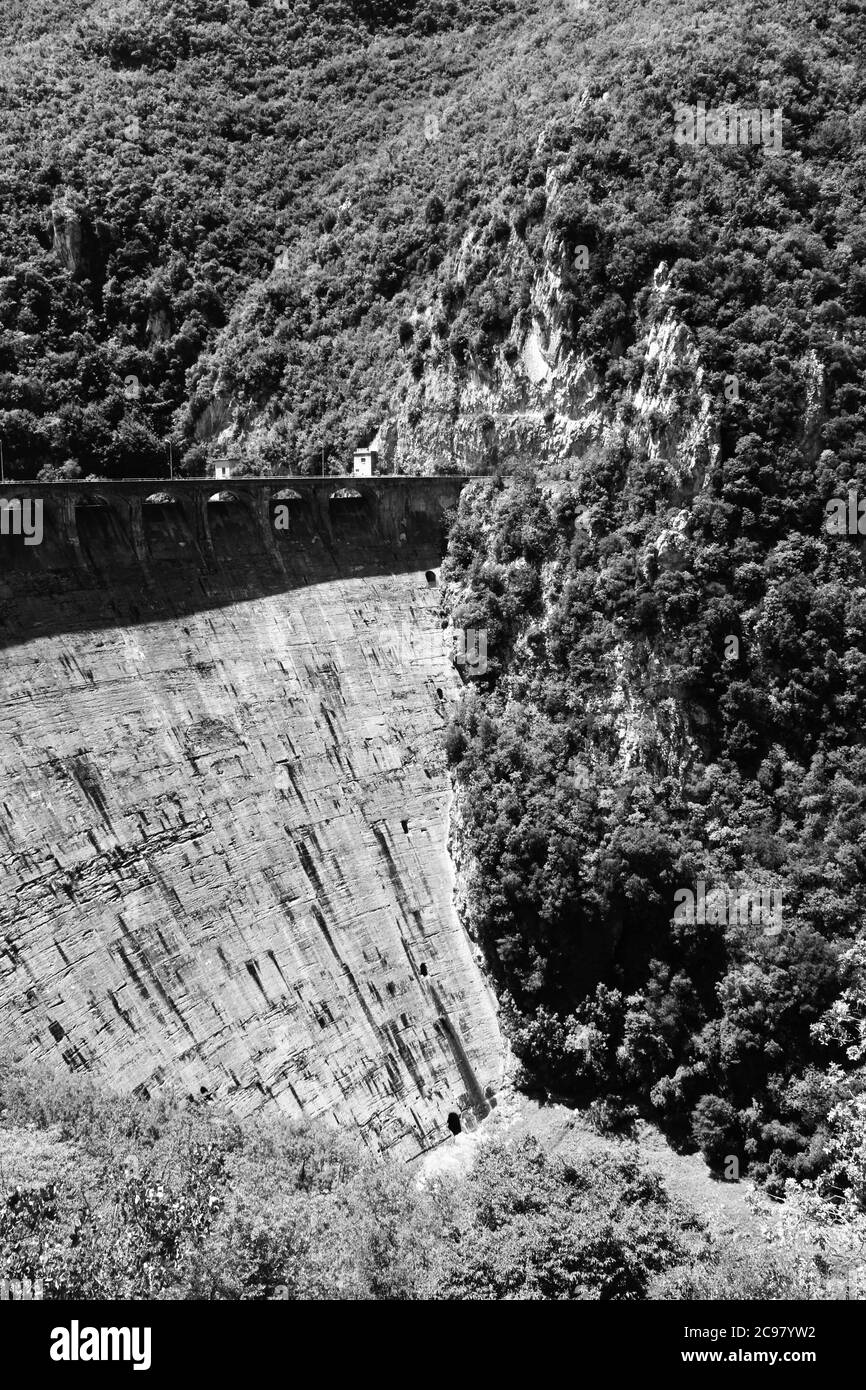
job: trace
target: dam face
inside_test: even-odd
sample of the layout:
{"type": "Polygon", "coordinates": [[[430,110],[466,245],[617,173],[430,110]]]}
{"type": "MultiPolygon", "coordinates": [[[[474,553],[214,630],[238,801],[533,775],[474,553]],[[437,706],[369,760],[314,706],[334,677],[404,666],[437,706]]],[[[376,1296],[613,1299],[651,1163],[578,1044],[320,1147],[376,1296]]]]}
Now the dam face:
{"type": "Polygon", "coordinates": [[[93,1073],[112,1085],[147,1096],[166,1083],[198,1099],[221,1098],[243,1115],[268,1107],[358,1128],[371,1147],[409,1157],[448,1136],[449,1113],[483,1113],[500,1077],[502,1048],[493,1000],[453,907],[453,872],[447,848],[450,797],[441,736],[459,686],[434,580],[442,554],[442,508],[457,499],[457,479],[345,481],[357,496],[333,496],[339,480],[270,480],[26,486],[26,496],[43,501],[44,534],[39,545],[0,535],[0,1030],[18,1052],[93,1073]]]}

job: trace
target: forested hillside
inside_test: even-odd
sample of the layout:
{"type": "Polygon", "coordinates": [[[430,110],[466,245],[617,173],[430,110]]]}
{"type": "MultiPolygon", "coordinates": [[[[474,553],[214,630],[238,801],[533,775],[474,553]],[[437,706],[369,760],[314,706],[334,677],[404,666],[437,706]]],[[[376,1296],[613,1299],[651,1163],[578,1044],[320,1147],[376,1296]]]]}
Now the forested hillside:
{"type": "Polygon", "coordinates": [[[257,459],[292,472],[319,458],[322,443],[337,464],[382,411],[396,378],[402,302],[411,288],[423,290],[476,207],[486,202],[499,173],[480,174],[484,150],[496,151],[500,135],[485,123],[484,105],[504,104],[508,73],[498,74],[485,104],[477,105],[474,84],[517,19],[512,0],[412,3],[249,3],[245,0],[156,0],[146,3],[34,2],[3,9],[2,111],[3,115],[0,425],[10,472],[29,477],[46,465],[111,476],[164,470],[168,440],[189,471],[202,471],[202,449],[229,398],[244,419],[265,403],[277,429],[257,459]],[[235,310],[239,314],[219,353],[218,380],[209,380],[209,352],[235,310]]]}
{"type": "Polygon", "coordinates": [[[121,5],[33,2],[4,13],[0,433],[13,475],[164,471],[168,440],[187,472],[201,472],[218,452],[243,451],[251,468],[318,468],[322,447],[334,472],[378,428],[409,439],[433,411],[459,425],[475,400],[474,452],[414,450],[418,468],[478,465],[499,476],[465,491],[445,570],[455,622],[487,630],[490,670],[473,685],[448,737],[460,802],[455,838],[468,921],[487,951],[528,1077],[581,1100],[617,1097],[612,1123],[636,1106],[723,1171],[730,1157],[775,1187],[822,1173],[863,1201],[863,1084],[866,615],[860,537],[827,534],[825,503],[865,486],[866,281],[864,12],[861,3],[787,0],[777,5],[489,3],[317,4],[198,0],[121,5]],[[673,108],[695,102],[782,111],[782,149],[676,145],[673,108]],[[675,894],[700,882],[782,892],[782,931],[674,920],[675,894]],[[559,384],[512,385],[532,335],[559,384]]]}
{"type": "MultiPolygon", "coordinates": [[[[510,361],[532,318],[532,283],[551,269],[558,278],[561,347],[591,361],[607,404],[621,391],[650,277],[663,258],[676,265],[676,294],[715,370],[756,370],[761,346],[719,332],[717,301],[736,294],[760,301],[766,275],[783,283],[802,270],[794,318],[802,338],[812,298],[819,310],[807,333],[826,343],[862,293],[863,215],[849,166],[863,139],[857,5],[782,5],[763,17],[748,7],[589,5],[580,0],[522,5],[503,0],[309,4],[293,0],[26,1],[3,9],[0,337],[0,425],[10,472],[29,477],[46,466],[112,475],[164,469],[168,444],[190,472],[216,452],[245,452],[251,466],[301,471],[325,459],[338,472],[353,446],[395,415],[409,428],[432,403],[424,385],[439,369],[494,380],[497,357],[510,361]],[[674,104],[698,99],[783,107],[786,154],[772,162],[757,151],[683,149],[672,142],[674,104]],[[576,244],[588,247],[586,271],[570,255],[576,244]],[[548,268],[551,244],[566,261],[548,268]]],[[[778,393],[777,431],[796,409],[799,376],[761,359],[763,390],[778,393]]],[[[724,412],[728,440],[748,434],[748,404],[724,412]]],[[[450,465],[447,454],[418,467],[450,465]]],[[[490,424],[478,410],[481,439],[490,424]]]]}
{"type": "Polygon", "coordinates": [[[544,472],[521,463],[518,482],[478,485],[464,494],[447,565],[455,624],[486,630],[490,664],[451,730],[449,748],[461,791],[458,842],[470,872],[466,911],[496,970],[528,1074],[569,1095],[606,1098],[613,1124],[633,1107],[656,1116],[674,1137],[700,1144],[710,1164],[732,1176],[747,1169],[779,1193],[787,1177],[810,1180],[829,1165],[840,1188],[862,1193],[864,961],[864,588],[860,537],[827,533],[825,503],[864,489],[863,81],[856,57],[865,35],[859,6],[783,9],[761,23],[749,11],[703,14],[678,29],[646,25],[640,50],[605,54],[616,105],[587,103],[576,126],[555,123],[533,162],[538,242],[561,268],[579,242],[590,249],[588,271],[556,298],[580,353],[601,380],[605,426],[566,470],[570,485],[546,486],[544,472]],[[775,158],[756,148],[681,148],[663,137],[664,114],[680,101],[781,107],[784,148],[775,158]],[[701,923],[674,917],[675,895],[702,882],[712,890],[776,892],[784,906],[773,931],[728,917],[727,899],[701,923]]]}

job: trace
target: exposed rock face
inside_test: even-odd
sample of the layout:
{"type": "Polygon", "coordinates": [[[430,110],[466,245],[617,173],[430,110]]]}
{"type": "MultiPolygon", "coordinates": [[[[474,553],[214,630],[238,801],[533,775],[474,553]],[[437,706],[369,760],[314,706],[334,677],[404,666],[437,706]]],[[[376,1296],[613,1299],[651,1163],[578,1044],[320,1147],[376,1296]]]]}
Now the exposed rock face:
{"type": "MultiPolygon", "coordinates": [[[[607,407],[590,362],[574,350],[563,303],[570,285],[581,272],[560,240],[548,233],[537,270],[523,241],[512,231],[503,253],[501,277],[510,283],[531,283],[526,313],[515,320],[507,339],[495,349],[492,364],[482,366],[470,356],[459,366],[441,344],[418,381],[406,380],[404,406],[380,425],[379,448],[387,469],[409,473],[426,471],[429,459],[459,472],[478,473],[494,470],[499,461],[526,462],[552,476],[575,476],[586,449],[625,432],[633,446],[661,465],[659,483],[674,501],[690,500],[699,489],[719,450],[718,433],[695,338],[668,306],[667,266],[662,262],[655,272],[645,334],[634,350],[643,364],[637,387],[627,392],[622,414],[607,407]]],[[[465,281],[473,256],[473,236],[469,235],[455,267],[455,282],[465,281]]],[[[554,203],[561,193],[553,175],[548,180],[547,197],[554,203]]],[[[431,310],[417,321],[430,330],[438,312],[431,310]]]]}
{"type": "MultiPolygon", "coordinates": [[[[391,354],[378,365],[390,408],[374,423],[381,468],[389,473],[420,474],[435,472],[482,474],[523,463],[551,478],[576,477],[586,452],[621,434],[659,465],[659,487],[679,503],[692,500],[719,451],[718,432],[694,335],[671,309],[668,265],[657,265],[646,310],[636,327],[640,336],[630,352],[640,360],[641,373],[616,408],[609,402],[588,355],[579,350],[573,319],[574,297],[589,269],[589,248],[572,245],[566,236],[549,229],[541,245],[503,220],[503,235],[495,250],[495,276],[491,270],[491,246],[481,227],[472,227],[442,267],[440,296],[406,311],[411,340],[420,346],[414,358],[391,354]],[[488,299],[519,287],[519,307],[504,338],[494,326],[479,349],[469,322],[462,345],[453,341],[455,302],[479,283],[488,286],[488,299]]],[[[251,287],[201,365],[189,418],[197,438],[255,454],[266,446],[285,409],[292,406],[292,384],[253,397],[238,392],[234,367],[239,342],[251,342],[271,313],[266,279],[251,287]]],[[[544,192],[548,208],[555,210],[568,192],[557,169],[550,168],[544,192]]],[[[625,349],[616,337],[610,344],[613,357],[625,349]]]]}
{"type": "MultiPolygon", "coordinates": [[[[512,231],[503,250],[500,276],[505,283],[530,285],[525,315],[516,319],[506,340],[496,347],[491,364],[481,365],[471,357],[460,365],[442,345],[417,383],[407,378],[404,407],[380,427],[386,466],[404,472],[426,471],[427,459],[469,473],[490,471],[500,460],[525,461],[539,467],[574,464],[590,442],[602,435],[603,415],[599,384],[588,362],[573,351],[566,330],[562,299],[572,277],[580,273],[569,263],[564,246],[554,235],[547,235],[539,265],[535,265],[524,241],[512,231]]],[[[475,234],[469,233],[457,259],[453,279],[458,286],[465,283],[477,252],[475,234]]],[[[553,175],[548,179],[548,195],[555,199],[558,191],[553,175]]],[[[439,314],[430,310],[426,318],[430,327],[439,314]]]]}
{"type": "Polygon", "coordinates": [[[827,388],[824,368],[814,349],[809,352],[803,365],[806,382],[806,395],[803,431],[803,453],[813,463],[820,453],[822,427],[827,419],[826,404],[827,388]]]}
{"type": "Polygon", "coordinates": [[[643,362],[642,376],[629,401],[636,415],[630,429],[631,442],[649,458],[665,464],[667,476],[659,479],[671,501],[691,500],[703,483],[707,472],[719,455],[719,438],[712,403],[705,386],[705,375],[693,334],[668,306],[667,266],[663,262],[654,273],[651,314],[646,335],[637,347],[643,362]]]}
{"type": "Polygon", "coordinates": [[[167,307],[154,307],[150,312],[147,323],[147,333],[152,344],[168,340],[171,336],[172,330],[171,317],[167,307]]]}
{"type": "Polygon", "coordinates": [[[77,212],[68,200],[60,199],[52,208],[53,248],[65,268],[73,273],[77,272],[82,263],[82,224],[77,212]]]}
{"type": "Polygon", "coordinates": [[[284,574],[275,576],[248,515],[235,503],[208,508],[212,558],[204,563],[197,536],[176,507],[144,507],[148,574],[115,512],[100,507],[78,508],[79,565],[71,566],[47,519],[43,546],[0,554],[0,636],[6,645],[0,682],[0,944],[0,1023],[4,1039],[33,1057],[55,1058],[144,1094],[168,1082],[194,1095],[218,1095],[243,1114],[274,1104],[287,1112],[358,1126],[372,1146],[408,1156],[447,1136],[448,1112],[486,1109],[483,1091],[500,1079],[502,1049],[494,1003],[456,915],[447,843],[450,793],[440,736],[458,685],[428,572],[439,564],[439,541],[416,534],[394,548],[351,513],[327,536],[294,518],[290,535],[276,533],[284,574]]]}

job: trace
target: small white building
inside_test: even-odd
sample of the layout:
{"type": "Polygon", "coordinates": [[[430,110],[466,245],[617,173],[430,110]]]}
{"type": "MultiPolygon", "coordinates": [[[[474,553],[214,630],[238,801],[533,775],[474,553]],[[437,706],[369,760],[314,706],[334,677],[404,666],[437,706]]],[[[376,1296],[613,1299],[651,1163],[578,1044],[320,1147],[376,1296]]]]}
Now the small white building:
{"type": "Polygon", "coordinates": [[[234,476],[235,468],[234,462],[226,461],[221,463],[216,463],[215,468],[214,475],[217,480],[226,480],[230,479],[234,476]]]}
{"type": "Polygon", "coordinates": [[[378,451],[369,447],[356,450],[353,457],[353,477],[370,477],[378,472],[378,451]]]}

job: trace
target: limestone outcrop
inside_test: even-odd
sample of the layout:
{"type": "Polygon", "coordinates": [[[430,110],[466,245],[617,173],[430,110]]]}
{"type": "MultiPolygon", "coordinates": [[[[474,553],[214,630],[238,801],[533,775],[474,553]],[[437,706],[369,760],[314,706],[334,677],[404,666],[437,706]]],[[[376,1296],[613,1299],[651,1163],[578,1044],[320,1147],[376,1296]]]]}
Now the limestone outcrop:
{"type": "Polygon", "coordinates": [[[81,268],[83,256],[83,235],[81,219],[77,210],[67,198],[60,198],[51,209],[53,248],[64,268],[75,274],[81,268]]]}

